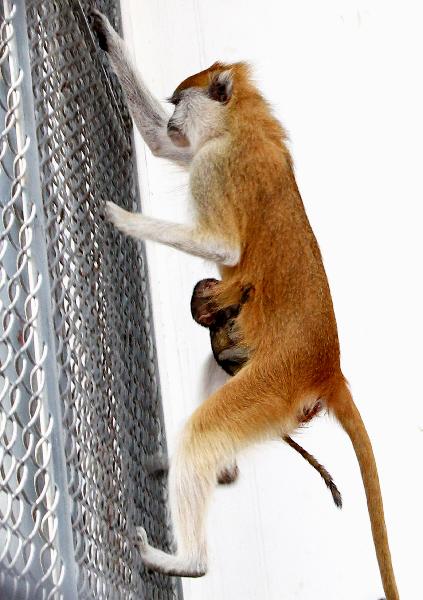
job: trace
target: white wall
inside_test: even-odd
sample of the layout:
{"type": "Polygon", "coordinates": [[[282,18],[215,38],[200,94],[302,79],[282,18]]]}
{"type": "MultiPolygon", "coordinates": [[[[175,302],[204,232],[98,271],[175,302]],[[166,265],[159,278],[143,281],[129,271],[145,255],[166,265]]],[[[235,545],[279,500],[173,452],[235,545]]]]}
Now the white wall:
{"type": "MultiPolygon", "coordinates": [[[[343,367],[374,444],[382,484],[393,558],[402,600],[422,597],[422,487],[423,413],[421,376],[423,328],[422,257],[422,180],[423,102],[421,58],[423,54],[422,13],[419,2],[300,0],[294,2],[239,0],[123,0],[125,31],[140,70],[159,98],[168,96],[180,80],[217,60],[247,59],[253,63],[258,82],[291,135],[297,177],[308,213],[321,247],[333,293],[343,352],[343,367]]],[[[317,474],[290,449],[277,442],[253,449],[240,458],[241,478],[235,487],[216,490],[209,520],[210,542],[210,573],[202,580],[184,580],[185,600],[377,600],[382,594],[358,468],[349,441],[336,424],[323,417],[302,433],[299,441],[327,466],[344,495],[344,510],[337,511],[317,474]]],[[[211,265],[162,247],[147,245],[159,359],[169,445],[172,450],[176,431],[204,395],[205,366],[209,353],[208,334],[190,319],[189,302],[193,286],[198,279],[215,274],[211,265]]],[[[151,156],[137,137],[140,179],[145,213],[182,221],[185,215],[186,176],[151,156]]]]}

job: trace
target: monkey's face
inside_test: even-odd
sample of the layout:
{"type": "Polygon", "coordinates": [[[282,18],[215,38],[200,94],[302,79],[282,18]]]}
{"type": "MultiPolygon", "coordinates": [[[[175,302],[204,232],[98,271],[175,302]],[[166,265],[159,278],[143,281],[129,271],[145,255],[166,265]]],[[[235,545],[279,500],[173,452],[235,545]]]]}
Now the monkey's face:
{"type": "Polygon", "coordinates": [[[233,85],[231,71],[223,65],[217,63],[207,70],[190,77],[179,85],[169,100],[175,107],[174,112],[168,123],[167,129],[169,137],[176,146],[191,146],[195,150],[202,146],[205,142],[217,136],[225,130],[225,116],[226,106],[231,98],[233,85]]]}
{"type": "Polygon", "coordinates": [[[241,331],[237,319],[241,307],[235,305],[219,311],[215,321],[209,328],[210,334],[210,338],[213,354],[219,365],[230,375],[235,375],[246,363],[250,356],[249,350],[244,346],[241,331]]]}
{"type": "Polygon", "coordinates": [[[240,288],[239,302],[225,308],[217,308],[213,300],[213,294],[219,282],[214,279],[204,279],[197,283],[194,289],[191,301],[191,310],[194,320],[209,329],[212,349],[215,358],[219,365],[228,373],[232,375],[239,371],[249,358],[251,352],[242,344],[242,335],[238,325],[237,320],[243,304],[247,302],[253,289],[251,285],[240,288]]]}

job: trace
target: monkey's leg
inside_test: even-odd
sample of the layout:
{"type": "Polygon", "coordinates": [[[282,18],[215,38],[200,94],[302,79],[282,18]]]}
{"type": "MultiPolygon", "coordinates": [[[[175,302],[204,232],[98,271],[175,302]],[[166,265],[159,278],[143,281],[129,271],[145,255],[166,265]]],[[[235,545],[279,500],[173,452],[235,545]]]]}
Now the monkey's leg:
{"type": "Polygon", "coordinates": [[[239,260],[239,250],[227,246],[224,241],[204,236],[193,227],[152,218],[139,213],[132,213],[121,208],[112,202],[107,202],[106,213],[108,218],[120,231],[137,239],[150,240],[164,244],[193,255],[227,266],[235,266],[239,260]]]}
{"type": "Polygon", "coordinates": [[[113,69],[119,80],[124,91],[130,112],[140,133],[154,155],[172,160],[183,165],[189,164],[192,158],[192,150],[188,147],[176,147],[167,135],[167,127],[169,117],[158,100],[152,95],[133,65],[128,51],[124,42],[113,28],[106,16],[95,9],[91,9],[93,28],[102,49],[107,52],[113,69]]]}
{"type": "Polygon", "coordinates": [[[150,569],[170,575],[174,575],[190,577],[199,577],[205,574],[207,569],[207,555],[205,531],[205,515],[209,498],[216,483],[217,462],[215,458],[201,460],[200,456],[206,454],[204,442],[200,437],[193,435],[188,426],[184,431],[178,448],[171,462],[169,477],[169,496],[172,516],[177,542],[177,555],[170,555],[149,545],[146,533],[142,528],[138,528],[140,553],[144,563],[150,569]],[[201,462],[196,462],[199,457],[201,462]]]}
{"type": "MultiPolygon", "coordinates": [[[[141,557],[149,568],[167,574],[194,577],[204,575],[207,569],[206,515],[210,497],[216,483],[216,473],[233,458],[237,451],[254,441],[275,435],[276,430],[284,424],[287,405],[278,394],[262,396],[267,383],[257,376],[250,368],[246,368],[205,401],[192,416],[185,428],[176,453],[172,461],[169,476],[169,498],[177,545],[177,555],[171,555],[150,546],[144,529],[139,529],[141,557]]],[[[293,415],[289,414],[286,423],[291,423],[293,415]]]]}

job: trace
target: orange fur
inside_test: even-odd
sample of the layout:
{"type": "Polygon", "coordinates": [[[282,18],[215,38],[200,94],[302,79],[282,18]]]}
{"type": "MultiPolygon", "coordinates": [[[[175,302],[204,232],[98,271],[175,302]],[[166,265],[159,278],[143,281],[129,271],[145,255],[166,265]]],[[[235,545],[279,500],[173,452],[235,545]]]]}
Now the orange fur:
{"type": "Polygon", "coordinates": [[[222,63],[216,62],[210,67],[202,71],[187,78],[178,85],[175,91],[177,92],[194,87],[207,87],[210,82],[210,79],[213,74],[221,71],[226,66],[222,63]]]}
{"type": "Polygon", "coordinates": [[[227,242],[241,245],[241,258],[238,265],[221,269],[222,280],[215,298],[222,307],[231,303],[242,285],[252,282],[255,289],[254,298],[244,306],[239,318],[244,344],[254,352],[249,364],[197,409],[188,424],[189,439],[185,451],[195,452],[197,460],[217,462],[229,451],[235,452],[245,445],[279,431],[289,433],[298,423],[298,416],[308,398],[322,398],[337,417],[351,438],[360,466],[366,491],[376,550],[387,600],[399,599],[391,562],[376,466],[367,433],[350,395],[340,368],[340,356],[337,329],[330,292],[319,248],[307,218],[295,179],[283,129],[270,112],[269,107],[250,80],[247,67],[242,64],[216,65],[185,80],[178,89],[205,85],[220,70],[230,69],[233,77],[233,95],[226,109],[224,129],[230,136],[228,149],[209,163],[206,178],[202,171],[191,174],[194,200],[207,196],[211,208],[199,210],[198,219],[205,231],[218,232],[227,242]]]}

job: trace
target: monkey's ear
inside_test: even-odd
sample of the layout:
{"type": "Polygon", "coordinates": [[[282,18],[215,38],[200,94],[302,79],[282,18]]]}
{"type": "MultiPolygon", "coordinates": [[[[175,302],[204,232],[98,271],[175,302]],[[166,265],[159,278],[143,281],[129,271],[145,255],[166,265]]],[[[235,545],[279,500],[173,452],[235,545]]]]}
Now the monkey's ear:
{"type": "Polygon", "coordinates": [[[232,95],[233,87],[233,79],[232,75],[231,70],[225,70],[213,76],[208,91],[210,98],[223,104],[226,104],[230,99],[232,95]]]}

